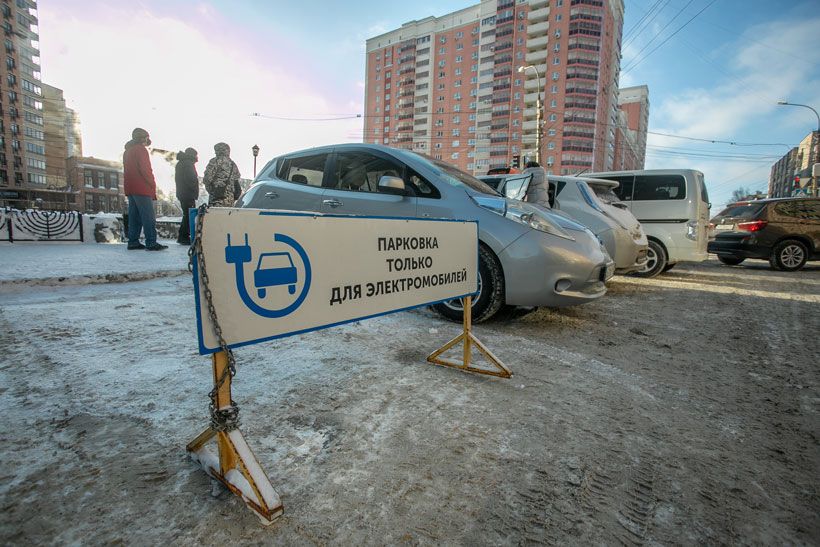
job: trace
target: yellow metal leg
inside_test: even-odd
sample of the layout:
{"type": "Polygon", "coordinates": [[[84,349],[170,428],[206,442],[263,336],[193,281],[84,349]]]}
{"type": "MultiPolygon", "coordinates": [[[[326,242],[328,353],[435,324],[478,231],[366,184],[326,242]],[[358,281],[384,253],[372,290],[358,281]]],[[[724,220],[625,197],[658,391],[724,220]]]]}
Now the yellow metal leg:
{"type": "MultiPolygon", "coordinates": [[[[187,450],[193,459],[198,462],[209,475],[218,480],[233,493],[241,497],[248,507],[252,509],[266,525],[283,513],[283,504],[241,433],[238,429],[219,431],[209,427],[186,446],[187,450]],[[216,436],[216,455],[206,444],[216,436]]],[[[229,374],[215,394],[214,404],[217,409],[229,408],[231,404],[231,378],[229,374]]],[[[228,354],[221,351],[213,355],[214,384],[216,385],[228,365],[228,354]]]]}
{"type": "Polygon", "coordinates": [[[505,365],[482,343],[472,334],[471,317],[471,296],[467,296],[462,300],[463,306],[463,332],[427,357],[427,361],[433,364],[455,368],[460,370],[506,378],[512,378],[512,371],[505,365]],[[471,366],[473,344],[495,368],[488,369],[471,366]],[[440,356],[460,342],[463,342],[462,361],[440,356]]]}

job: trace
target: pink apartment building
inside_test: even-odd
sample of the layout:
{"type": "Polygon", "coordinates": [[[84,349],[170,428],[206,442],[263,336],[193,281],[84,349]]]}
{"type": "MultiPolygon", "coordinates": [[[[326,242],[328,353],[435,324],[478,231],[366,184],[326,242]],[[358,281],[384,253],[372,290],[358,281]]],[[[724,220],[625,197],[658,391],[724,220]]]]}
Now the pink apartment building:
{"type": "Polygon", "coordinates": [[[541,163],[553,174],[571,174],[586,170],[605,170],[614,168],[616,161],[626,168],[643,166],[643,154],[631,148],[627,154],[618,151],[630,146],[617,138],[630,132],[623,126],[629,118],[618,108],[618,81],[624,0],[484,0],[480,3],[438,18],[432,17],[406,23],[400,28],[367,40],[364,141],[411,149],[448,161],[467,171],[479,174],[490,168],[535,158],[537,127],[536,99],[542,98],[541,163]]]}

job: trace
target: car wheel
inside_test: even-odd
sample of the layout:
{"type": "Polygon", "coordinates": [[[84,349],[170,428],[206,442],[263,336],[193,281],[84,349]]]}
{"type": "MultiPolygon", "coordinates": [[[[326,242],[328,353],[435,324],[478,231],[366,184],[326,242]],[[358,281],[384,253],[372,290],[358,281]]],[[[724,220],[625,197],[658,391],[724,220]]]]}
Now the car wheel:
{"type": "Polygon", "coordinates": [[[783,240],[774,247],[770,263],[773,262],[777,269],[784,271],[795,271],[799,270],[804,266],[808,259],[808,250],[805,244],[797,240],[783,240]]]}
{"type": "MultiPolygon", "coordinates": [[[[500,264],[491,250],[483,245],[479,247],[479,267],[478,294],[472,299],[472,322],[477,323],[485,321],[497,313],[504,303],[504,282],[502,269],[500,264]]],[[[459,322],[463,320],[463,306],[460,298],[433,305],[433,309],[448,319],[459,322]]]]}
{"type": "Polygon", "coordinates": [[[667,257],[666,252],[662,246],[657,242],[649,239],[647,253],[647,261],[643,270],[634,273],[633,275],[640,277],[652,278],[663,272],[667,264],[667,257]]]}
{"type": "Polygon", "coordinates": [[[717,255],[718,260],[724,264],[732,266],[738,265],[742,263],[746,258],[741,258],[725,255],[717,255]]]}

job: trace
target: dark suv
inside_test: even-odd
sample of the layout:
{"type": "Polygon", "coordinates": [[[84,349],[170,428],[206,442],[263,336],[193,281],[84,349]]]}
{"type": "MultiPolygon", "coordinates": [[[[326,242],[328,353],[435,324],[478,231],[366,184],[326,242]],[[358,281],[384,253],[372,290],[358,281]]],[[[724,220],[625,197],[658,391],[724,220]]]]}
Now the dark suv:
{"type": "Polygon", "coordinates": [[[721,262],[728,265],[738,265],[747,258],[768,259],[772,268],[777,270],[796,271],[802,268],[808,260],[820,259],[820,198],[778,198],[733,203],[712,219],[716,238],[708,243],[708,252],[716,254],[721,262]]]}

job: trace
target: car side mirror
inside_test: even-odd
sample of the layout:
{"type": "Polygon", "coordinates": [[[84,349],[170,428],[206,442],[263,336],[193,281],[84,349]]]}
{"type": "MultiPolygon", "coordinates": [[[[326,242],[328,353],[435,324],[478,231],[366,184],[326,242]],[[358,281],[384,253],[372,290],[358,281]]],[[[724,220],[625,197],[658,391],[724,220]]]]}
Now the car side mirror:
{"type": "Polygon", "coordinates": [[[378,185],[378,192],[383,193],[405,196],[407,193],[406,187],[403,179],[399,177],[387,175],[383,175],[379,180],[378,185]]]}

